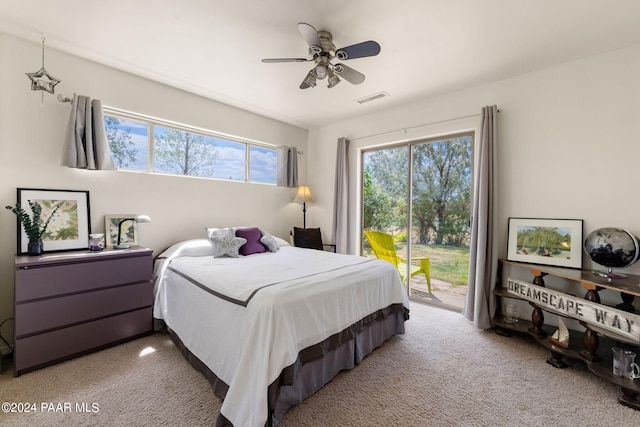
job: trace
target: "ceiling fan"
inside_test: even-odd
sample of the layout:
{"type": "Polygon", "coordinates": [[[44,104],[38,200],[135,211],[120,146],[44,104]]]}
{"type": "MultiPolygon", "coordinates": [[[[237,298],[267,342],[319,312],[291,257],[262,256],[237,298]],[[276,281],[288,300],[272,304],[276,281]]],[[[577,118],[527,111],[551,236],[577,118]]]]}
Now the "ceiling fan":
{"type": "Polygon", "coordinates": [[[328,79],[328,87],[332,88],[340,82],[340,77],[355,85],[361,84],[366,78],[363,74],[341,63],[334,64],[330,62],[335,58],[346,60],[377,55],[380,51],[380,45],[374,41],[367,41],[337,49],[333,43],[331,33],[327,31],[317,31],[312,25],[302,22],[297,24],[298,29],[309,45],[308,51],[310,58],[275,58],[263,59],[262,63],[299,62],[315,61],[316,65],[309,72],[300,85],[301,89],[315,87],[317,80],[328,79]]]}

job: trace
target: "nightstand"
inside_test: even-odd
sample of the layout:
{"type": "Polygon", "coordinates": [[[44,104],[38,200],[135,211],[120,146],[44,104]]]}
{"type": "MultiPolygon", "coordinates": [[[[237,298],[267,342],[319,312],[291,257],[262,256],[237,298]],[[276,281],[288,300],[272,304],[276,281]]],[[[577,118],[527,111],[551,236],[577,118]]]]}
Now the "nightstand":
{"type": "Polygon", "coordinates": [[[152,280],[152,249],[139,247],[123,250],[108,249],[100,252],[79,251],[47,254],[40,256],[15,256],[14,376],[100,349],[152,332],[153,285],[152,280]]]}

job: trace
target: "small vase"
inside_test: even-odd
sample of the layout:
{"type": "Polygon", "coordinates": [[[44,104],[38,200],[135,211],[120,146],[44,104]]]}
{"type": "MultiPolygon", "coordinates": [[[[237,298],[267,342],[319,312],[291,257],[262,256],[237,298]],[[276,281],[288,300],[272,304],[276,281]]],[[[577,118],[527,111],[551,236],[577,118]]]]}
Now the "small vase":
{"type": "Polygon", "coordinates": [[[33,256],[38,256],[42,255],[43,249],[43,244],[42,239],[38,238],[39,239],[29,239],[28,244],[28,255],[33,256]]]}

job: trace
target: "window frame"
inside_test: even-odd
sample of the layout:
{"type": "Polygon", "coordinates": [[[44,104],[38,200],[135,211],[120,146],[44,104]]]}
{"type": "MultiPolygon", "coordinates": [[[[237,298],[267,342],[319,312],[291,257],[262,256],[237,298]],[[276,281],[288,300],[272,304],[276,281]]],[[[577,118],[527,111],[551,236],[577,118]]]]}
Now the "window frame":
{"type": "Polygon", "coordinates": [[[199,178],[235,182],[241,182],[275,186],[277,181],[277,170],[274,170],[273,182],[255,181],[250,180],[251,162],[251,147],[256,147],[269,150],[273,150],[277,161],[277,145],[215,131],[195,126],[185,124],[115,108],[113,107],[103,106],[103,112],[105,116],[111,116],[119,119],[135,121],[146,125],[147,129],[148,146],[147,165],[147,170],[137,169],[117,168],[118,171],[136,172],[183,177],[199,178]],[[182,132],[186,132],[240,144],[244,144],[244,180],[237,180],[213,177],[203,177],[154,171],[155,163],[155,140],[154,127],[158,126],[182,132]]]}

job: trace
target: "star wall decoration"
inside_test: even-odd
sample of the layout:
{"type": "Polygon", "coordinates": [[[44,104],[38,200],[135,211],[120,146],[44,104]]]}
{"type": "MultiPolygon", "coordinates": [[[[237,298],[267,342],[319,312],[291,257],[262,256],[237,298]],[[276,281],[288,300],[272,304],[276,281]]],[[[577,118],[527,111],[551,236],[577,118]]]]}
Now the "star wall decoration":
{"type": "Polygon", "coordinates": [[[32,73],[25,73],[31,81],[31,91],[45,91],[49,93],[54,94],[54,89],[57,84],[62,81],[53,76],[46,70],[45,65],[45,38],[43,34],[42,41],[42,64],[41,68],[37,71],[32,73]]]}
{"type": "Polygon", "coordinates": [[[62,81],[49,74],[48,71],[43,67],[36,72],[32,73],[25,73],[31,80],[31,91],[42,90],[54,94],[54,86],[62,81]]]}

